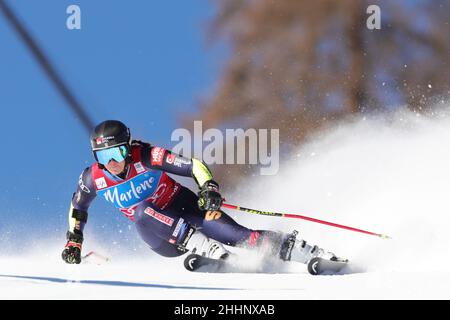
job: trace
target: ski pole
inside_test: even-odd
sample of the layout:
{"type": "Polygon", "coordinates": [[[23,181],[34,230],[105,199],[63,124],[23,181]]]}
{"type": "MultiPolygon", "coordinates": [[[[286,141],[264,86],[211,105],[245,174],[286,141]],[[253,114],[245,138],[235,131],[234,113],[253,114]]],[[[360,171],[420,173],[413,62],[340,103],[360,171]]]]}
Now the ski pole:
{"type": "Polygon", "coordinates": [[[348,230],[362,233],[379,237],[385,239],[390,239],[390,237],[386,235],[363,230],[347,226],[334,223],[305,216],[297,214],[280,213],[274,212],[264,211],[246,208],[226,203],[221,204],[223,207],[240,211],[253,214],[271,216],[301,219],[322,224],[348,230]]]}
{"type": "Polygon", "coordinates": [[[95,257],[102,261],[102,262],[106,262],[110,261],[110,258],[103,256],[94,251],[90,251],[90,252],[83,256],[82,255],[82,260],[87,261],[86,259],[88,259],[90,257],[95,257]]]}

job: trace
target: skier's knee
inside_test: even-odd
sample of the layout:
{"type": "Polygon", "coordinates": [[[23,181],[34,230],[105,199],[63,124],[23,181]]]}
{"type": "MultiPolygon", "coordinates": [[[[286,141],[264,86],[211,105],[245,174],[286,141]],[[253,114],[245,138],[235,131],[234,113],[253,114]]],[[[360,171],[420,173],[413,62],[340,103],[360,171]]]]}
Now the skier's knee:
{"type": "Polygon", "coordinates": [[[205,211],[205,213],[204,220],[207,222],[221,219],[221,218],[224,213],[223,211],[219,210],[208,210],[210,211],[205,211]]]}
{"type": "Polygon", "coordinates": [[[158,247],[154,248],[152,248],[153,251],[158,254],[165,257],[177,257],[184,254],[186,252],[178,247],[172,244],[164,241],[158,247]]]}

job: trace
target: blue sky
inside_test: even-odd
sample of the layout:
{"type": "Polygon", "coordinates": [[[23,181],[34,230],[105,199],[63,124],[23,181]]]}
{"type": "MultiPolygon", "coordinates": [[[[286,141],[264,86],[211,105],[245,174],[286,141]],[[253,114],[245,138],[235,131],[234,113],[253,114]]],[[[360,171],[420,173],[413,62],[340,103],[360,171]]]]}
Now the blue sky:
{"type": "MultiPolygon", "coordinates": [[[[181,125],[177,121],[183,112],[193,112],[199,97],[208,96],[215,86],[224,55],[220,44],[213,47],[206,46],[205,35],[206,29],[215,9],[209,1],[155,1],[139,0],[129,1],[9,0],[8,2],[47,54],[54,62],[59,72],[95,121],[99,122],[107,118],[120,119],[129,125],[135,136],[167,147],[171,146],[170,133],[181,125]],[[66,25],[66,7],[76,3],[81,9],[82,30],[67,30],[66,25]]],[[[7,137],[3,141],[4,157],[0,160],[3,171],[0,195],[2,207],[0,233],[26,223],[39,228],[60,228],[65,231],[68,206],[80,172],[92,161],[87,134],[80,123],[68,109],[63,100],[1,14],[0,17],[0,104],[2,119],[2,130],[7,137]]],[[[99,223],[107,223],[111,214],[120,215],[104,204],[95,204],[90,219],[99,223]]],[[[128,222],[120,217],[119,224],[128,222]]]]}

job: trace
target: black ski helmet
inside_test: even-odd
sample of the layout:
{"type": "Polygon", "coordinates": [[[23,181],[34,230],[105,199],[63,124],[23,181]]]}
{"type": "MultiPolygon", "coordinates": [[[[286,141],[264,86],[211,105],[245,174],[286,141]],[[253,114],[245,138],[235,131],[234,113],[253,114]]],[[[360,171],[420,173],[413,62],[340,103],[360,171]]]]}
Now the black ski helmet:
{"type": "Polygon", "coordinates": [[[129,128],[121,122],[116,120],[107,120],[97,125],[93,130],[90,137],[91,149],[93,153],[96,160],[98,160],[96,156],[95,151],[105,149],[116,146],[125,145],[129,151],[131,143],[131,136],[129,128]]]}

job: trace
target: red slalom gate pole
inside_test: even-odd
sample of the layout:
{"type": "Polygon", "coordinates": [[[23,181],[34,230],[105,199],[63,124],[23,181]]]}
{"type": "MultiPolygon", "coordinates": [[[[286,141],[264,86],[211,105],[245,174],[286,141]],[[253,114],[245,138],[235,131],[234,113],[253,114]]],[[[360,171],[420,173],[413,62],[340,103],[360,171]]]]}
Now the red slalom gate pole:
{"type": "Polygon", "coordinates": [[[297,214],[292,214],[264,211],[246,208],[226,203],[221,204],[223,207],[248,213],[261,215],[281,217],[301,219],[330,226],[366,234],[379,237],[385,239],[390,239],[390,237],[386,235],[363,230],[339,224],[309,217],[297,214]]]}

